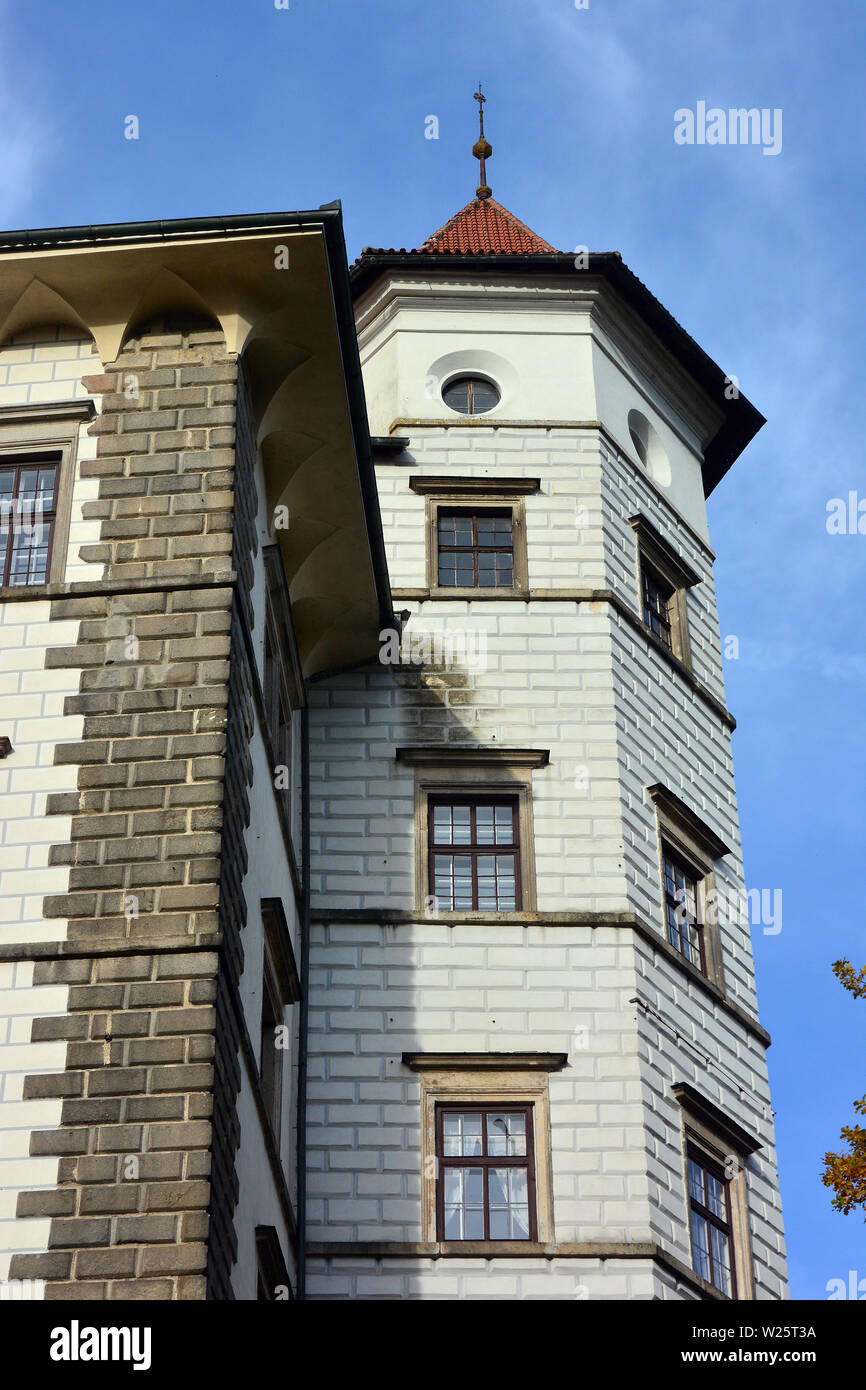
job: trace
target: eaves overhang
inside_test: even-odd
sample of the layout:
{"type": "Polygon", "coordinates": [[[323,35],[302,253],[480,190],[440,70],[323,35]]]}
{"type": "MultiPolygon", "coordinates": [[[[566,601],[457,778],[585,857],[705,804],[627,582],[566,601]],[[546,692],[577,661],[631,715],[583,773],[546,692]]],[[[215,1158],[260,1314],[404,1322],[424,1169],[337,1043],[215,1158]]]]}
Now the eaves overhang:
{"type": "Polygon", "coordinates": [[[378,651],[378,631],[394,621],[353,312],[340,204],[334,203],[315,210],[196,219],[0,232],[0,341],[38,324],[61,323],[91,335],[104,365],[109,369],[133,328],[150,314],[182,311],[202,314],[220,323],[228,351],[243,357],[253,408],[256,442],[264,460],[268,509],[285,505],[290,524],[276,532],[283,555],[301,658],[306,676],[371,657],[378,651]]]}
{"type": "Polygon", "coordinates": [[[732,398],[730,377],[710,358],[614,252],[590,253],[585,256],[586,265],[577,270],[574,256],[559,252],[548,254],[466,254],[434,252],[365,252],[349,271],[355,301],[383,275],[395,271],[429,274],[507,274],[511,276],[551,277],[566,276],[578,283],[587,277],[603,278],[644,322],[722,415],[722,424],[704,446],[702,471],[705,496],[709,496],[765,422],[765,418],[739,390],[732,398]]]}

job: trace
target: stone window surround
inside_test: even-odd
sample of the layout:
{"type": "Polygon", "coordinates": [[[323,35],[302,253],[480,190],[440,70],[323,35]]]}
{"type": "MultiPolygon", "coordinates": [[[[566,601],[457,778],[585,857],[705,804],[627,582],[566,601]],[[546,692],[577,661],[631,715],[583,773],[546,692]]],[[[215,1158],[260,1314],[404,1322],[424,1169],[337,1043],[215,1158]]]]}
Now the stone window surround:
{"type": "MultiPolygon", "coordinates": [[[[465,1105],[522,1104],[532,1107],[535,1172],[536,1244],[548,1244],[555,1239],[552,1198],[553,1187],[548,1076],[551,1071],[559,1071],[567,1062],[567,1055],[546,1053],[490,1054],[403,1053],[402,1063],[420,1075],[422,1209],[422,1240],[437,1242],[437,1219],[436,1106],[445,1103],[465,1105]]],[[[440,1242],[437,1249],[446,1254],[508,1254],[525,1243],[521,1242],[480,1241],[440,1242]]]]}
{"type": "Polygon", "coordinates": [[[667,943],[667,924],[664,910],[665,896],[664,866],[665,848],[669,848],[695,876],[698,900],[698,913],[702,931],[706,978],[721,991],[725,990],[720,930],[717,912],[712,921],[707,922],[707,903],[715,900],[714,863],[731,852],[728,846],[678,797],[661,784],[653,784],[645,789],[655,806],[657,825],[658,855],[662,909],[662,933],[667,943]]]}
{"type": "MultiPolygon", "coordinates": [[[[645,565],[660,578],[672,591],[668,609],[671,638],[671,652],[691,671],[691,660],[688,629],[686,594],[688,589],[701,582],[701,578],[674,550],[644,515],[637,514],[627,519],[637,536],[637,565],[639,612],[643,616],[643,572],[645,565]]],[[[643,624],[652,641],[665,649],[667,645],[643,624]]]]}
{"type": "MultiPolygon", "coordinates": [[[[754,1273],[749,1218],[746,1161],[762,1144],[688,1083],[677,1083],[672,1088],[672,1093],[680,1107],[681,1115],[684,1197],[687,1216],[690,1208],[688,1190],[688,1148],[693,1148],[713,1162],[728,1175],[733,1253],[737,1301],[750,1301],[755,1299],[754,1273]]],[[[694,1277],[718,1298],[721,1293],[695,1272],[694,1277]]]]}
{"type": "MultiPolygon", "coordinates": [[[[470,749],[434,746],[397,748],[395,755],[397,762],[414,768],[415,886],[417,908],[422,910],[429,895],[429,803],[432,795],[509,795],[517,799],[519,834],[519,861],[522,893],[521,908],[516,914],[504,913],[495,915],[505,921],[536,909],[535,849],[532,810],[532,772],[549,764],[549,751],[501,748],[470,749]]],[[[489,918],[489,913],[473,911],[439,911],[434,915],[437,921],[466,923],[489,918]]]]}
{"type": "Polygon", "coordinates": [[[42,594],[48,584],[64,583],[66,575],[67,556],[74,483],[75,482],[80,425],[93,419],[96,413],[95,402],[91,397],[54,403],[6,406],[0,407],[0,461],[15,459],[25,460],[29,454],[50,452],[59,454],[57,494],[55,504],[56,515],[48,573],[44,584],[21,586],[30,597],[42,594]]]}
{"type": "Polygon", "coordinates": [[[426,570],[427,593],[430,597],[475,598],[481,592],[489,596],[526,598],[529,590],[526,542],[525,496],[540,491],[541,484],[539,478],[483,478],[452,476],[428,476],[412,475],[409,480],[410,489],[425,498],[426,570]],[[489,508],[510,509],[512,518],[513,584],[506,588],[491,588],[440,586],[438,580],[438,516],[440,510],[483,510],[489,508]]]}

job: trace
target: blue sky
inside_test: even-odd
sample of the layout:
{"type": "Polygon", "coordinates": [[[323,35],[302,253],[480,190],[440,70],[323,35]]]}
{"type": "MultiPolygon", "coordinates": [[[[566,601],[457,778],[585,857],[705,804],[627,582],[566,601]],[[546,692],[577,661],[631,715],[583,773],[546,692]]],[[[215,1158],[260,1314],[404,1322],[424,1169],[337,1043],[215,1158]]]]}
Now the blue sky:
{"type": "Polygon", "coordinates": [[[0,226],[18,228],[307,208],[342,198],[350,257],[364,245],[415,246],[474,194],[475,85],[484,82],[493,194],[559,249],[619,250],[630,267],[768,417],[768,423],[710,500],[722,633],[739,638],[739,656],[725,667],[729,705],[740,722],[734,743],[748,885],[783,891],[783,931],[755,940],[761,1018],[775,1038],[770,1054],[793,1296],[823,1298],[828,1279],[866,1275],[863,1219],[834,1213],[819,1179],[821,1160],[864,1091],[866,1006],[845,995],[828,968],[842,954],[863,964],[863,846],[866,535],[828,535],[827,500],[866,490],[862,437],[853,415],[864,408],[862,232],[866,7],[861,0],[725,0],[593,0],[581,11],[569,0],[415,0],[291,0],[283,11],[270,0],[152,0],[133,5],[53,0],[22,6],[0,2],[0,226]],[[767,157],[758,146],[679,146],[673,141],[674,111],[707,106],[782,108],[782,153],[767,157]],[[124,140],[124,117],[139,116],[140,140],[124,140]],[[439,140],[424,139],[428,115],[439,117],[439,140]]]}

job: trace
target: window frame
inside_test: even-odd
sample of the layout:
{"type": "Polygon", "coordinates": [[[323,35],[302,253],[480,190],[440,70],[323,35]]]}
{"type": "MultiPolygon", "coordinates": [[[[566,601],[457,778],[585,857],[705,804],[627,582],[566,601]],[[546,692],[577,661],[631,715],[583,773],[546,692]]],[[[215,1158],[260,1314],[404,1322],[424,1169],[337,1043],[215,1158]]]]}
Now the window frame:
{"type": "Polygon", "coordinates": [[[686,1241],[694,1277],[717,1298],[733,1301],[753,1301],[756,1295],[751,1233],[748,1184],[749,1160],[762,1146],[761,1142],[689,1083],[677,1082],[672,1087],[672,1094],[680,1110],[684,1210],[686,1219],[686,1241]],[[728,1295],[702,1276],[696,1268],[691,1229],[691,1202],[689,1185],[688,1160],[690,1151],[714,1167],[724,1179],[730,1227],[732,1286],[735,1291],[728,1295]]]}
{"type": "Polygon", "coordinates": [[[297,716],[304,703],[304,691],[297,645],[291,621],[291,606],[280,549],[276,542],[262,547],[265,576],[264,615],[260,679],[263,719],[262,731],[266,746],[272,786],[290,853],[292,876],[300,885],[299,856],[295,853],[299,813],[300,777],[297,754],[297,716]],[[275,768],[285,765],[288,769],[288,788],[277,788],[274,784],[275,768]]]}
{"type": "Polygon", "coordinates": [[[485,415],[489,415],[502,404],[502,391],[495,381],[482,373],[463,371],[449,377],[443,384],[440,390],[440,394],[443,404],[456,415],[466,418],[480,418],[485,415]],[[471,407],[473,394],[476,383],[482,383],[493,390],[497,397],[493,405],[484,410],[477,412],[470,408],[466,412],[453,405],[446,399],[446,392],[455,386],[465,382],[468,383],[467,401],[471,407]]]}
{"type": "Polygon", "coordinates": [[[271,1061],[272,1069],[265,1067],[265,1039],[266,1027],[286,1026],[292,1036],[292,1026],[286,1020],[286,1011],[301,1000],[300,981],[284,907],[281,898],[260,899],[262,926],[262,994],[257,1062],[260,1094],[276,1145],[281,1158],[282,1101],[286,1068],[286,1052],[290,1068],[292,1064],[293,1047],[281,1049],[273,1045],[271,1061]]]}
{"type": "MultiPolygon", "coordinates": [[[[95,418],[96,406],[92,396],[79,399],[41,404],[0,406],[0,467],[15,464],[27,466],[52,456],[50,461],[57,467],[54,516],[45,580],[35,584],[8,587],[37,594],[47,586],[65,582],[74,487],[78,471],[78,450],[81,427],[95,418]]],[[[86,371],[86,363],[82,359],[82,372],[86,371]]]]}
{"type": "Polygon", "coordinates": [[[444,921],[488,920],[491,916],[504,920],[536,910],[535,844],[533,818],[532,772],[549,765],[549,750],[493,748],[484,749],[411,746],[396,749],[396,761],[414,769],[415,886],[416,910],[444,921]],[[443,797],[447,799],[461,796],[479,799],[498,796],[517,798],[519,823],[519,867],[522,907],[511,912],[493,913],[486,911],[443,910],[428,914],[425,910],[430,897],[429,828],[431,798],[443,797]]]}
{"type": "MultiPolygon", "coordinates": [[[[531,1102],[518,1103],[510,1102],[499,1104],[492,1100],[484,1103],[479,1102],[469,1103],[446,1101],[435,1103],[435,1153],[437,1164],[436,1223],[437,1240],[445,1243],[445,1191],[444,1174],[447,1169],[459,1167],[480,1168],[484,1174],[483,1191],[484,1242],[507,1240],[508,1245],[520,1246],[538,1241],[538,1228],[536,1207],[535,1150],[533,1115],[534,1106],[531,1102]],[[445,1157],[444,1149],[444,1117],[449,1114],[479,1114],[483,1116],[500,1113],[521,1114],[526,1117],[526,1154],[500,1157],[490,1155],[445,1157]],[[527,1174],[528,1214],[529,1233],[527,1237],[507,1238],[492,1238],[489,1233],[490,1221],[489,1186],[488,1172],[491,1167],[525,1168],[527,1174]]],[[[482,1136],[486,1147],[486,1124],[482,1124],[482,1136]]],[[[451,1237],[447,1243],[455,1243],[451,1237]]]]}
{"type": "Polygon", "coordinates": [[[694,1272],[711,1285],[723,1296],[732,1300],[737,1300],[737,1281],[734,1226],[730,1188],[730,1180],[726,1177],[724,1169],[690,1138],[686,1141],[686,1195],[689,1217],[689,1234],[694,1272]],[[709,1251],[709,1279],[698,1270],[695,1243],[692,1231],[692,1217],[693,1213],[710,1226],[722,1231],[727,1241],[731,1285],[730,1292],[719,1286],[714,1277],[714,1266],[711,1241],[709,1251]],[[689,1163],[697,1164],[704,1176],[702,1182],[705,1190],[707,1174],[713,1177],[720,1183],[724,1198],[726,1220],[722,1220],[712,1209],[700,1202],[693,1196],[689,1170],[689,1163]]]}
{"type": "Polygon", "coordinates": [[[508,478],[496,479],[416,475],[409,478],[410,490],[425,497],[425,563],[426,587],[430,597],[455,598],[527,598],[529,591],[527,555],[525,497],[540,491],[540,478],[508,478]],[[452,586],[439,584],[439,511],[476,514],[494,511],[511,511],[512,584],[508,586],[452,586]]]}
{"type": "MultiPolygon", "coordinates": [[[[472,859],[472,888],[473,906],[466,911],[491,911],[518,912],[523,910],[520,831],[520,799],[515,795],[460,793],[432,793],[428,795],[427,812],[428,835],[427,852],[428,882],[428,898],[436,899],[434,855],[438,854],[454,858],[461,854],[472,859]],[[478,807],[508,805],[511,812],[512,841],[501,848],[496,844],[484,845],[474,839],[468,846],[435,844],[435,806],[448,804],[454,806],[469,805],[471,814],[470,823],[476,835],[477,818],[474,814],[478,807]],[[477,859],[483,855],[497,856],[500,852],[514,860],[515,906],[510,909],[483,909],[477,906],[478,890],[477,859]]],[[[458,912],[462,909],[451,908],[444,910],[458,912]]]]}
{"type": "Polygon", "coordinates": [[[512,506],[490,507],[475,505],[470,508],[458,507],[451,509],[444,506],[438,506],[436,521],[436,588],[448,590],[470,587],[473,591],[478,590],[501,592],[511,592],[514,588],[514,515],[512,506]],[[441,577],[441,563],[443,554],[460,555],[468,554],[472,559],[474,582],[471,586],[452,585],[443,583],[441,577]],[[480,581],[481,571],[481,555],[488,554],[510,554],[512,583],[505,584],[482,585],[480,581]],[[441,524],[444,517],[468,517],[471,523],[472,538],[469,546],[443,544],[441,534],[441,524]],[[509,544],[483,544],[479,539],[478,521],[483,518],[502,519],[507,517],[509,524],[509,544]]]}
{"type": "Polygon", "coordinates": [[[543,1245],[555,1240],[549,1088],[549,1075],[567,1066],[568,1054],[538,1053],[507,1054],[497,1053],[403,1053],[402,1063],[420,1077],[422,1228],[422,1239],[439,1245],[444,1254],[465,1255],[470,1249],[479,1253],[508,1254],[535,1244],[543,1245]],[[439,1169],[436,1159],[436,1106],[451,1104],[464,1111],[487,1105],[494,1109],[532,1106],[532,1120],[536,1241],[439,1241],[437,1216],[439,1169]]]}
{"type": "Polygon", "coordinates": [[[646,788],[647,796],[654,805],[661,907],[661,928],[666,945],[686,967],[724,992],[724,971],[719,912],[708,913],[708,904],[716,902],[715,865],[732,851],[681,799],[661,784],[654,784],[646,788]],[[670,855],[695,883],[701,966],[696,965],[670,941],[667,914],[668,897],[665,868],[666,855],[670,855]]]}
{"type": "Polygon", "coordinates": [[[48,450],[44,455],[35,452],[19,457],[13,454],[0,456],[0,473],[13,473],[13,491],[10,498],[13,506],[8,517],[0,510],[0,588],[32,589],[41,587],[50,581],[55,536],[62,461],[62,453],[48,450]],[[52,467],[56,476],[52,493],[53,505],[47,514],[42,512],[42,524],[49,527],[45,569],[45,577],[30,583],[12,585],[10,581],[14,546],[12,540],[15,530],[13,521],[14,503],[20,493],[20,475],[23,470],[37,470],[52,467]],[[15,483],[19,484],[19,492],[15,491],[15,483]]]}
{"type": "Polygon", "coordinates": [[[642,514],[628,518],[629,524],[635,531],[638,593],[638,611],[643,628],[652,642],[673,656],[691,671],[692,665],[689,632],[687,594],[689,589],[701,582],[701,578],[677,553],[642,514]],[[651,623],[645,619],[647,580],[653,580],[659,589],[667,589],[665,622],[668,629],[669,641],[655,632],[651,623]]]}

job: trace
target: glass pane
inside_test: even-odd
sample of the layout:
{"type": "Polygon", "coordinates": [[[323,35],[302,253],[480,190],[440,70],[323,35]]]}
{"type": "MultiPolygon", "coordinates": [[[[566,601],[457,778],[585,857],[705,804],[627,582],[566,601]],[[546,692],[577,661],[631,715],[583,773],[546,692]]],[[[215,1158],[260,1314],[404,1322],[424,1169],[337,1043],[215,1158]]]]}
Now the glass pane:
{"type": "Polygon", "coordinates": [[[524,1156],[526,1152],[526,1118],[525,1114],[503,1113],[487,1115],[487,1134],[488,1154],[493,1157],[514,1156],[524,1156]]]}
{"type": "Polygon", "coordinates": [[[471,843],[471,819],[469,806],[441,804],[433,807],[434,844],[453,844],[462,845],[471,843]]]}
{"type": "Polygon", "coordinates": [[[480,1240],[484,1238],[483,1177],[481,1168],[446,1168],[444,1174],[445,1238],[451,1240],[480,1240]]]}
{"type": "Polygon", "coordinates": [[[727,1211],[724,1189],[722,1182],[708,1171],[706,1175],[707,1193],[707,1206],[714,1215],[722,1219],[726,1219],[727,1211]]]}
{"type": "Polygon", "coordinates": [[[711,1241],[712,1266],[713,1270],[712,1281],[716,1287],[730,1296],[732,1289],[729,1242],[725,1233],[714,1227],[710,1227],[711,1241]]]}
{"type": "Polygon", "coordinates": [[[511,805],[499,805],[494,808],[495,814],[495,840],[497,844],[513,844],[513,811],[511,805]]]}
{"type": "Polygon", "coordinates": [[[499,402],[499,393],[491,384],[485,381],[476,379],[473,384],[473,413],[482,413],[493,408],[499,402]]]}
{"type": "Polygon", "coordinates": [[[701,1277],[710,1280],[710,1259],[706,1221],[692,1210],[691,1217],[691,1225],[693,1260],[695,1270],[701,1277]]]}
{"type": "Polygon", "coordinates": [[[480,845],[494,844],[494,807],[489,805],[479,805],[476,809],[476,843],[480,845]]]}
{"type": "Polygon", "coordinates": [[[470,408],[469,397],[469,378],[461,378],[449,383],[443,392],[443,399],[448,406],[462,413],[469,413],[470,408]]]}
{"type": "Polygon", "coordinates": [[[491,1168],[489,1174],[489,1201],[490,1239],[529,1239],[528,1183],[526,1170],[521,1168],[491,1168]]]}
{"type": "Polygon", "coordinates": [[[514,856],[510,855],[483,856],[477,858],[478,904],[479,910],[492,911],[513,911],[516,907],[516,881],[514,856]]]}
{"type": "Polygon", "coordinates": [[[688,1171],[689,1193],[692,1200],[706,1206],[703,1187],[703,1173],[701,1168],[693,1159],[689,1158],[688,1163],[688,1171]]]}
{"type": "Polygon", "coordinates": [[[443,1128],[444,1156],[450,1157],[482,1156],[482,1115],[469,1113],[445,1113],[442,1118],[443,1128]]]}
{"type": "Polygon", "coordinates": [[[442,910],[471,910],[473,906],[472,895],[472,872],[471,859],[467,856],[452,856],[434,855],[434,871],[433,890],[442,910]]]}

